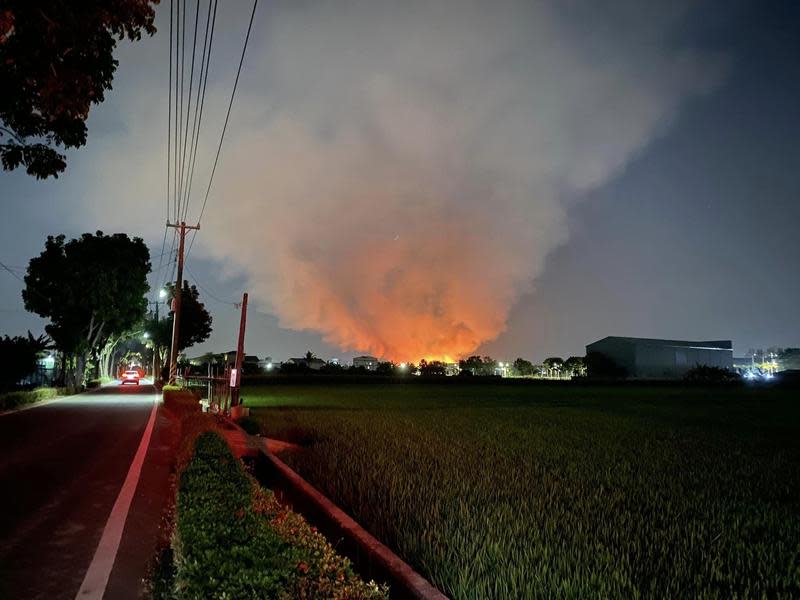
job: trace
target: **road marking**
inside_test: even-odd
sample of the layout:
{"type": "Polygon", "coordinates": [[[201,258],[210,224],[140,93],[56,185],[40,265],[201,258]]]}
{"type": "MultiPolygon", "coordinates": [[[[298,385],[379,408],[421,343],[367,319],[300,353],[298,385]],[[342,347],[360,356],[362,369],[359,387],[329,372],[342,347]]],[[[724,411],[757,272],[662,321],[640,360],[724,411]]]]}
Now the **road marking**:
{"type": "Polygon", "coordinates": [[[119,494],[112,509],[101,537],[100,541],[82,584],[75,599],[103,599],[111,571],[114,565],[128,513],[141,473],[142,468],[154,426],[158,405],[155,399],[154,400],[149,419],[137,450],[119,494]]]}

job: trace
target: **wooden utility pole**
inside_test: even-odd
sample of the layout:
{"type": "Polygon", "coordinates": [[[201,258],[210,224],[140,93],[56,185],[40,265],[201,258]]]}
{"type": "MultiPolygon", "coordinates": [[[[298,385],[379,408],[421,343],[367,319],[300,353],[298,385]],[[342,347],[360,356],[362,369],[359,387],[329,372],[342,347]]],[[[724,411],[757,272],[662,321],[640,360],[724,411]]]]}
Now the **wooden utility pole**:
{"type": "Polygon", "coordinates": [[[182,299],[184,255],[185,236],[187,230],[200,230],[199,222],[196,226],[188,226],[185,222],[171,224],[167,221],[167,227],[175,228],[179,230],[179,243],[177,271],[175,291],[173,299],[173,327],[170,360],[169,385],[175,385],[177,374],[177,368],[180,319],[182,299]]]}
{"type": "Polygon", "coordinates": [[[231,407],[239,405],[240,396],[239,391],[242,375],[242,365],[244,356],[244,342],[246,326],[246,319],[248,298],[248,294],[244,292],[241,307],[240,329],[238,339],[235,369],[235,375],[232,379],[231,400],[231,407]]]}

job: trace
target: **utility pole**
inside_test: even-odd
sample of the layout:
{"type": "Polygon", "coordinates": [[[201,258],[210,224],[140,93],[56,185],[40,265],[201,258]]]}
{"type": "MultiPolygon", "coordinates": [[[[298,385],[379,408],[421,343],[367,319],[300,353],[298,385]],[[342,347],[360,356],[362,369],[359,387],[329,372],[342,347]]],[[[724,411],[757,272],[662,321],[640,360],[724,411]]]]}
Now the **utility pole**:
{"type": "Polygon", "coordinates": [[[185,236],[187,230],[199,230],[200,226],[199,222],[196,226],[188,226],[185,222],[181,222],[172,224],[167,221],[167,227],[175,228],[179,230],[179,243],[177,271],[175,292],[173,300],[173,327],[170,360],[169,385],[175,385],[177,374],[177,365],[180,319],[182,299],[185,236]]]}
{"type": "Polygon", "coordinates": [[[240,329],[238,339],[236,360],[235,367],[235,374],[232,380],[231,403],[232,408],[239,405],[239,391],[242,375],[241,371],[242,367],[244,350],[244,341],[246,325],[246,319],[248,298],[248,294],[244,292],[241,307],[240,329]]]}

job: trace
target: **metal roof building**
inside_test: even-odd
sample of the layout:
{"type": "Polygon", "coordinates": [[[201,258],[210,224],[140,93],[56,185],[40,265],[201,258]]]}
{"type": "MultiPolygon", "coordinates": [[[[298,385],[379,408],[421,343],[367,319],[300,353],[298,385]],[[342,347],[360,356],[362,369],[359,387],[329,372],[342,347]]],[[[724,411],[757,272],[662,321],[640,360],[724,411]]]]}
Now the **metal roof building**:
{"type": "Polygon", "coordinates": [[[621,369],[629,378],[666,379],[683,377],[690,368],[700,365],[731,369],[733,365],[732,341],[728,340],[697,341],[670,340],[645,338],[613,337],[604,338],[586,346],[587,360],[592,355],[600,355],[621,369]]]}

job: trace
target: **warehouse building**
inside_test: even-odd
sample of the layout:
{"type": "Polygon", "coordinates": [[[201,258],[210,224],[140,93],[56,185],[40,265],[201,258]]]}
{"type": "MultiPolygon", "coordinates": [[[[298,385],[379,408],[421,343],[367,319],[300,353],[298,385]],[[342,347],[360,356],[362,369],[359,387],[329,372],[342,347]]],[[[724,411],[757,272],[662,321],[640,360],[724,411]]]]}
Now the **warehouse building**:
{"type": "Polygon", "coordinates": [[[666,379],[683,377],[690,368],[700,365],[731,369],[733,365],[732,341],[728,340],[704,341],[689,341],[620,337],[611,337],[604,338],[586,346],[587,359],[590,375],[615,375],[647,379],[666,379]]]}

